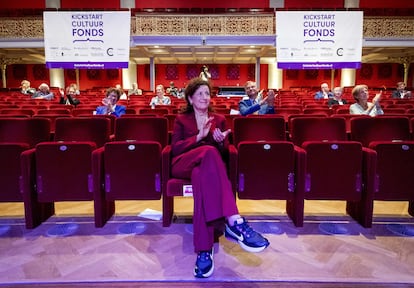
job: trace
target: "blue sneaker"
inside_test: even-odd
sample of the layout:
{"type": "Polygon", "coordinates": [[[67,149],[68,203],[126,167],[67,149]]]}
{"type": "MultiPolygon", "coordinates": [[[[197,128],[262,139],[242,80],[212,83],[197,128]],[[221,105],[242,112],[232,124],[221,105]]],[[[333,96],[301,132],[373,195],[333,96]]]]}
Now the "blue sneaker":
{"type": "Polygon", "coordinates": [[[225,231],[225,237],[238,241],[239,245],[245,250],[249,252],[262,252],[265,248],[269,246],[270,242],[259,233],[255,231],[249,226],[244,218],[240,218],[235,221],[233,227],[226,224],[225,231]]]}
{"type": "Polygon", "coordinates": [[[213,255],[213,250],[209,250],[211,251],[202,251],[198,253],[196,262],[194,270],[194,276],[198,278],[206,278],[211,276],[213,272],[214,268],[213,255]]]}

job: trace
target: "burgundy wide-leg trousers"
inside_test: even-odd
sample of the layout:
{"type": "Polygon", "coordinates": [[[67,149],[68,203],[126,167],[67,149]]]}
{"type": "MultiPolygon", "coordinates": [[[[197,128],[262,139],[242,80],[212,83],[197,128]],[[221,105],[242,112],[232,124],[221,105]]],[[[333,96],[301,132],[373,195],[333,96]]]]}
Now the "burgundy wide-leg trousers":
{"type": "Polygon", "coordinates": [[[208,222],[238,214],[236,202],[227,174],[225,165],[218,150],[212,146],[205,145],[198,147],[180,155],[172,165],[172,176],[178,178],[190,178],[192,183],[194,203],[193,225],[194,237],[194,246],[195,252],[210,250],[213,246],[214,242],[214,227],[208,222]]]}

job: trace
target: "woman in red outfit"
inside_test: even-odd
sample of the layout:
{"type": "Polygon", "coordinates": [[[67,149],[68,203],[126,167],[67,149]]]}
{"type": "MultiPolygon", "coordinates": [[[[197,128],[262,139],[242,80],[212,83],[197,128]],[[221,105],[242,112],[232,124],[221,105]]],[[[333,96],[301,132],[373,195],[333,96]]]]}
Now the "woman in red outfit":
{"type": "Polygon", "coordinates": [[[185,111],[176,117],[172,139],[172,176],[178,178],[191,178],[194,201],[194,210],[193,223],[195,252],[198,254],[194,271],[195,277],[209,277],[214,271],[213,254],[214,232],[213,222],[222,219],[226,219],[226,228],[225,233],[226,237],[236,240],[242,248],[250,252],[259,252],[266,248],[269,244],[268,240],[254,230],[248,225],[246,220],[239,215],[234,196],[223,159],[228,146],[228,141],[227,137],[230,131],[225,128],[226,121],[223,116],[212,112],[210,108],[210,96],[211,88],[210,83],[199,78],[193,78],[185,89],[185,98],[187,105],[185,111]]]}

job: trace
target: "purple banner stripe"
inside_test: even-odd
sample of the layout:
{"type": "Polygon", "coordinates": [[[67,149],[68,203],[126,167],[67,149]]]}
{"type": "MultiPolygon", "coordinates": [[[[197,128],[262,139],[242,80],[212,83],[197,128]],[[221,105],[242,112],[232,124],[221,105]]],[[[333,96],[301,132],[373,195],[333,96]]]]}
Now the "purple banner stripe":
{"type": "Polygon", "coordinates": [[[49,68],[54,68],[73,69],[111,69],[128,68],[128,62],[46,62],[46,67],[49,68]]]}
{"type": "Polygon", "coordinates": [[[361,66],[361,62],[316,62],[300,63],[278,62],[277,65],[279,69],[339,69],[346,68],[359,69],[361,66]]]}

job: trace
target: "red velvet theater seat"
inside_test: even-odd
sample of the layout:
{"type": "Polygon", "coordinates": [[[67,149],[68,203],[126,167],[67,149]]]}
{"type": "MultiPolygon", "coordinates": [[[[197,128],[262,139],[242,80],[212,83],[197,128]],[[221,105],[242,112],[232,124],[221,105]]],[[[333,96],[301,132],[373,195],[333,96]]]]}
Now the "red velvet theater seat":
{"type": "Polygon", "coordinates": [[[20,156],[22,152],[33,147],[38,143],[44,141],[48,141],[50,136],[50,121],[46,119],[14,118],[0,118],[0,157],[2,164],[0,168],[0,181],[1,185],[0,198],[0,202],[18,202],[23,201],[23,196],[20,187],[20,182],[22,173],[21,168],[20,156]]]}
{"type": "Polygon", "coordinates": [[[95,225],[102,228],[115,212],[115,200],[156,200],[161,199],[161,149],[167,145],[168,137],[168,122],[166,118],[160,117],[122,117],[115,120],[115,141],[105,144],[105,146],[93,152],[94,197],[95,217],[95,225]]]}
{"type": "Polygon", "coordinates": [[[237,195],[239,199],[263,200],[267,199],[286,200],[286,210],[288,215],[292,220],[295,225],[299,227],[303,226],[304,191],[305,151],[298,147],[287,141],[240,141],[237,149],[231,150],[231,159],[236,159],[231,162],[230,169],[234,169],[237,176],[237,195]]]}
{"type": "MultiPolygon", "coordinates": [[[[29,209],[41,203],[46,203],[54,208],[54,202],[67,201],[92,201],[94,186],[92,172],[92,152],[98,147],[102,146],[109,140],[110,132],[110,120],[105,118],[60,118],[56,119],[55,142],[45,142],[37,144],[34,149],[27,150],[22,153],[22,181],[25,209],[29,209]]],[[[26,213],[26,227],[30,229],[39,225],[46,219],[54,214],[54,209],[52,209],[40,219],[31,215],[26,213]]]]}
{"type": "Polygon", "coordinates": [[[310,141],[314,140],[318,141],[337,140],[343,141],[347,140],[345,119],[341,118],[317,117],[298,117],[292,119],[290,123],[291,127],[291,139],[294,144],[301,147],[304,141],[310,141]]]}
{"type": "Polygon", "coordinates": [[[98,147],[102,147],[106,142],[110,141],[111,129],[111,120],[105,117],[96,117],[93,116],[89,117],[84,117],[62,118],[56,119],[55,136],[54,141],[87,141],[94,142],[98,147]]]}
{"type": "Polygon", "coordinates": [[[263,200],[267,199],[286,200],[286,210],[288,215],[297,227],[303,226],[303,208],[304,204],[303,193],[304,185],[305,151],[302,149],[285,140],[285,120],[281,117],[242,117],[234,119],[234,146],[230,144],[230,178],[236,191],[239,199],[263,200]]]}
{"type": "Polygon", "coordinates": [[[410,138],[410,129],[408,117],[383,116],[365,119],[351,119],[351,136],[354,140],[359,141],[364,145],[376,151],[377,159],[375,179],[374,184],[368,187],[372,190],[374,200],[391,201],[409,201],[408,213],[414,217],[414,142],[410,138]]]}
{"type": "Polygon", "coordinates": [[[234,127],[233,140],[234,138],[234,144],[236,148],[240,141],[247,141],[252,140],[256,141],[267,140],[286,140],[286,136],[285,121],[283,116],[275,115],[267,116],[257,115],[253,115],[249,117],[239,117],[235,118],[233,123],[234,127]]]}
{"type": "Polygon", "coordinates": [[[374,177],[375,152],[369,149],[363,148],[361,143],[353,141],[347,141],[346,127],[344,118],[329,118],[297,118],[292,120],[291,135],[293,143],[304,148],[306,152],[306,179],[304,197],[309,200],[340,200],[347,201],[347,213],[351,215],[354,219],[364,227],[371,227],[372,223],[373,196],[371,190],[365,189],[368,184],[372,185],[374,177]]]}
{"type": "Polygon", "coordinates": [[[402,116],[385,116],[377,117],[354,118],[350,120],[351,130],[351,138],[352,140],[361,142],[363,146],[368,147],[371,141],[391,141],[410,140],[410,125],[408,117],[402,116]]]}
{"type": "Polygon", "coordinates": [[[42,115],[34,115],[33,118],[42,118],[49,119],[50,121],[51,139],[52,140],[54,139],[54,135],[56,124],[56,119],[58,118],[67,117],[65,118],[70,118],[73,116],[71,115],[53,114],[44,114],[42,115]]]}

